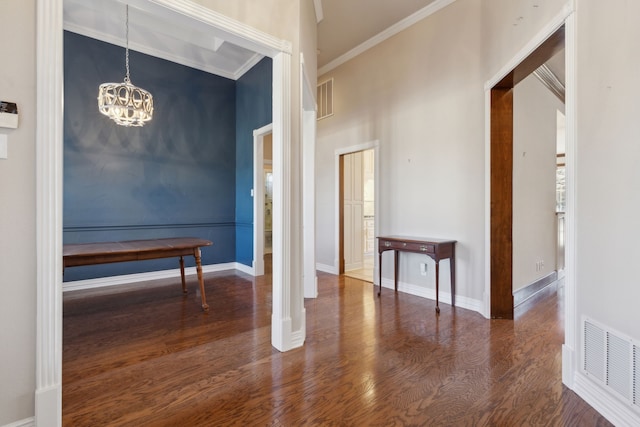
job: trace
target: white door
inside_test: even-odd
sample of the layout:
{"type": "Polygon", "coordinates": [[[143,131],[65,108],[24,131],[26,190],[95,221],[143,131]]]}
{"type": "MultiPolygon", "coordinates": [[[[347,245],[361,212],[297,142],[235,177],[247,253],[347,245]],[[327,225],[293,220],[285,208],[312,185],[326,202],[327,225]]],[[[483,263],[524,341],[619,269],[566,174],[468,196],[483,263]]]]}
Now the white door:
{"type": "Polygon", "coordinates": [[[364,238],[364,229],[363,224],[364,214],[363,169],[363,152],[356,152],[344,156],[344,249],[345,271],[355,270],[363,268],[364,238]]]}

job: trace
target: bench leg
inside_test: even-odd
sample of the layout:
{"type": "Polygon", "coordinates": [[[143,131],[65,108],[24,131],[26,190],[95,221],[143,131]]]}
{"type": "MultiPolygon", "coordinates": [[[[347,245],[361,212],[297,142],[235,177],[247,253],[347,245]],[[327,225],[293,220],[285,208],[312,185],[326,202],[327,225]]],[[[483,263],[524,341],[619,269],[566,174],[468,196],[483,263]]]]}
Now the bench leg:
{"type": "Polygon", "coordinates": [[[185,275],[184,264],[184,260],[182,256],[181,256],[179,261],[180,263],[180,270],[181,274],[182,286],[183,293],[187,294],[185,275]]]}
{"type": "Polygon", "coordinates": [[[199,247],[194,250],[194,256],[196,263],[197,274],[201,293],[201,299],[202,307],[203,311],[208,312],[209,307],[206,302],[206,298],[204,284],[202,269],[201,262],[201,252],[199,247]]]}

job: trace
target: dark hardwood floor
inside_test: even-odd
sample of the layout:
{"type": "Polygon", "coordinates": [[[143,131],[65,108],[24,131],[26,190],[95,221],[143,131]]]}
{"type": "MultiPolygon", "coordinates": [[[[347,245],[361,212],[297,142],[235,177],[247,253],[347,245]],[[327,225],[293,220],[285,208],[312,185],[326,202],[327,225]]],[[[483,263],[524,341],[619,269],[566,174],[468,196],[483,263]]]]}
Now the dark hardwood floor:
{"type": "Polygon", "coordinates": [[[179,279],[106,291],[76,291],[64,295],[63,404],[63,426],[299,426],[303,425],[344,426],[603,426],[612,425],[561,383],[562,308],[555,291],[548,291],[516,308],[516,320],[485,320],[477,313],[443,304],[438,318],[433,301],[388,290],[378,299],[371,283],[319,273],[319,298],[306,301],[307,336],[304,347],[281,354],[270,346],[271,289],[269,275],[256,279],[241,273],[216,273],[205,276],[210,313],[202,314],[193,277],[189,282],[189,295],[182,297],[179,279]]]}

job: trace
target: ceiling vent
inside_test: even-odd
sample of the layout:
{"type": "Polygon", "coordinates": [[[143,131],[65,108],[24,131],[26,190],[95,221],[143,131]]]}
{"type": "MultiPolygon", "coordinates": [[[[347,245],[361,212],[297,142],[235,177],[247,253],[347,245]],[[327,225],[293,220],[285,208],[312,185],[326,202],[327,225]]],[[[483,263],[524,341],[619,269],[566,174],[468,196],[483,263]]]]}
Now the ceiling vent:
{"type": "Polygon", "coordinates": [[[333,115],[333,79],[330,79],[322,83],[317,86],[318,117],[318,120],[328,117],[333,115]]]}

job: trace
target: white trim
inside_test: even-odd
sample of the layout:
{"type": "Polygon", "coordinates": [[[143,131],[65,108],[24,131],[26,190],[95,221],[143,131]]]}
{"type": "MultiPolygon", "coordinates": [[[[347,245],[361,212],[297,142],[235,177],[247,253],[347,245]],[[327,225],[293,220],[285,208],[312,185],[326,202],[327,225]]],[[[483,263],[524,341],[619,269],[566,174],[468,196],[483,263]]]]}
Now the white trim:
{"type": "MultiPolygon", "coordinates": [[[[374,149],[374,180],[376,184],[374,187],[374,235],[377,235],[379,228],[380,197],[381,193],[378,183],[380,172],[380,144],[378,139],[371,141],[346,147],[342,147],[335,150],[335,162],[334,166],[335,180],[335,227],[334,231],[335,241],[334,252],[336,257],[335,259],[334,274],[339,274],[339,269],[340,261],[338,257],[340,250],[339,246],[340,242],[339,232],[340,220],[340,202],[339,198],[340,192],[340,168],[339,166],[340,156],[367,150],[374,149]]],[[[378,284],[378,258],[374,256],[374,284],[378,284]]]]}
{"type": "Polygon", "coordinates": [[[485,91],[485,151],[485,188],[484,192],[485,196],[484,211],[485,215],[484,240],[484,250],[485,256],[484,263],[485,283],[483,295],[483,303],[482,308],[479,312],[488,320],[491,316],[491,244],[491,88],[485,91]]]}
{"type": "MultiPolygon", "coordinates": [[[[402,292],[416,296],[429,299],[435,301],[435,289],[425,287],[403,282],[399,280],[398,283],[398,292],[402,292]]],[[[471,310],[476,312],[480,312],[482,305],[482,301],[469,298],[464,296],[456,295],[456,308],[461,308],[471,310]]],[[[385,295],[389,295],[394,293],[394,280],[392,279],[382,278],[382,287],[389,290],[387,291],[383,290],[380,297],[385,299],[385,295]]],[[[450,305],[451,301],[451,293],[440,289],[439,296],[439,302],[450,305]]]]}
{"type": "MultiPolygon", "coordinates": [[[[291,67],[292,55],[282,52],[273,57],[273,106],[272,110],[273,130],[273,230],[278,230],[273,235],[272,275],[273,283],[271,337],[273,346],[280,351],[287,351],[300,346],[304,339],[294,339],[297,335],[292,329],[291,307],[299,307],[301,311],[297,316],[304,316],[303,293],[299,292],[300,301],[298,305],[292,298],[292,283],[300,284],[300,277],[293,277],[292,250],[295,236],[294,223],[292,219],[292,161],[292,139],[291,130],[292,126],[291,67]]],[[[304,338],[305,330],[298,331],[304,338]]]]}
{"type": "Polygon", "coordinates": [[[253,131],[253,229],[253,270],[255,276],[259,276],[264,275],[264,211],[264,163],[264,137],[273,132],[273,125],[271,123],[253,131]]]}
{"type": "MultiPolygon", "coordinates": [[[[151,47],[142,43],[130,42],[129,47],[131,50],[179,64],[233,80],[237,80],[241,77],[264,57],[264,55],[256,53],[243,64],[234,71],[225,70],[211,65],[204,61],[200,61],[194,60],[194,57],[189,57],[164,50],[151,47]]],[[[69,22],[64,22],[64,29],[71,32],[105,42],[116,46],[125,47],[125,41],[118,37],[95,29],[69,22]]]]}
{"type": "Polygon", "coordinates": [[[316,22],[319,23],[324,19],[322,0],[313,0],[314,7],[316,18],[316,22]]]}
{"type": "MultiPolygon", "coordinates": [[[[37,0],[37,46],[36,61],[37,73],[36,108],[37,114],[36,131],[37,173],[36,208],[37,239],[36,268],[37,286],[35,419],[39,427],[60,426],[62,414],[62,228],[62,209],[63,89],[63,0],[37,0]]],[[[281,40],[187,0],[129,0],[130,4],[149,13],[161,15],[167,19],[189,25],[205,26],[208,33],[214,37],[224,34],[224,39],[258,53],[274,58],[273,93],[274,114],[274,147],[290,146],[291,117],[290,94],[291,87],[290,56],[293,47],[289,41],[281,40]]],[[[273,278],[273,301],[280,301],[280,311],[290,309],[290,266],[286,263],[273,278]]],[[[280,213],[280,226],[287,225],[283,232],[288,234],[291,222],[283,222],[283,216],[288,220],[291,213],[289,204],[285,204],[286,210],[280,213]]],[[[289,246],[281,247],[274,250],[274,260],[287,259],[289,246]]],[[[288,162],[282,167],[292,168],[288,162]]]]}
{"type": "Polygon", "coordinates": [[[576,260],[577,256],[577,154],[578,147],[577,122],[577,73],[576,44],[577,36],[576,13],[571,13],[565,21],[565,93],[566,145],[565,149],[566,179],[565,244],[565,287],[564,296],[565,340],[563,347],[562,381],[570,389],[574,389],[574,381],[579,364],[577,360],[578,355],[579,341],[577,309],[577,282],[576,278],[577,266],[576,260]]]}
{"type": "Polygon", "coordinates": [[[484,84],[485,91],[489,91],[495,86],[518,65],[522,62],[564,24],[569,15],[573,12],[573,8],[570,4],[566,4],[560,12],[544,27],[508,62],[490,79],[484,84]]]}
{"type": "Polygon", "coordinates": [[[631,427],[640,425],[640,414],[634,411],[632,407],[624,403],[622,399],[618,399],[606,391],[596,383],[584,375],[576,372],[573,384],[573,391],[609,421],[613,424],[620,427],[626,426],[631,427]]]}
{"type": "Polygon", "coordinates": [[[256,54],[246,62],[242,66],[237,69],[232,78],[235,80],[237,80],[243,76],[247,72],[251,69],[263,59],[265,55],[256,54]]]}
{"type": "Polygon", "coordinates": [[[4,427],[35,427],[35,419],[36,418],[33,417],[14,422],[10,424],[5,425],[4,427]]]}
{"type": "MultiPolygon", "coordinates": [[[[180,268],[149,272],[106,277],[65,282],[62,284],[63,292],[67,292],[79,290],[94,289],[114,286],[129,285],[127,284],[177,278],[181,277],[180,268]]],[[[203,274],[225,271],[236,270],[251,274],[252,270],[251,268],[240,263],[234,262],[226,263],[207,265],[202,266],[202,270],[203,274]]],[[[189,267],[185,269],[185,276],[197,276],[196,267],[189,267]]]]}
{"type": "Polygon", "coordinates": [[[393,25],[371,38],[326,64],[318,69],[318,76],[322,75],[334,69],[379,44],[422,20],[432,15],[455,1],[456,0],[435,0],[435,1],[393,25]]]}
{"type": "Polygon", "coordinates": [[[187,27],[197,26],[202,28],[213,36],[217,37],[236,45],[263,55],[272,57],[279,52],[283,52],[291,54],[292,50],[291,42],[277,38],[201,5],[197,4],[190,0],[126,0],[128,4],[150,14],[156,15],[170,22],[180,23],[187,27]]]}
{"type": "Polygon", "coordinates": [[[36,367],[35,418],[38,426],[60,426],[62,413],[62,231],[62,184],[63,164],[62,160],[63,114],[62,108],[63,90],[63,0],[37,0],[37,68],[36,109],[37,113],[36,130],[36,204],[36,242],[37,305],[36,310],[36,367]]]}
{"type": "Polygon", "coordinates": [[[316,120],[316,104],[313,89],[306,72],[304,56],[301,52],[300,57],[300,97],[301,115],[300,119],[301,125],[302,169],[302,198],[303,270],[303,280],[304,298],[316,298],[318,294],[318,282],[315,265],[316,261],[316,227],[315,204],[316,196],[315,173],[316,120]]]}
{"type": "Polygon", "coordinates": [[[316,263],[316,270],[327,273],[335,275],[339,275],[338,268],[338,267],[334,265],[329,265],[320,263],[316,263]]]}

